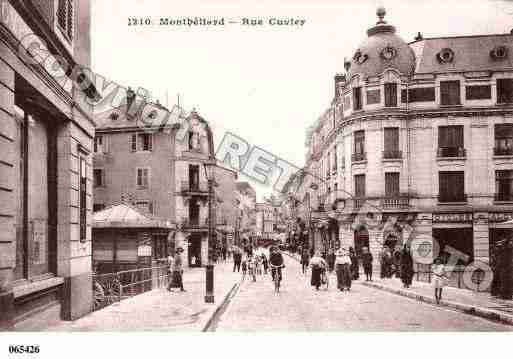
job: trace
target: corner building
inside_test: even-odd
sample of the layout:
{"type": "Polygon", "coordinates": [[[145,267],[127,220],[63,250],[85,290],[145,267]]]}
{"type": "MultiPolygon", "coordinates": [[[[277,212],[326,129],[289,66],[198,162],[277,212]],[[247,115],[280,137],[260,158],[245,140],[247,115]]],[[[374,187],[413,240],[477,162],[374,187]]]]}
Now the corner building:
{"type": "MultiPolygon", "coordinates": [[[[330,109],[323,115],[307,140],[309,145],[305,170],[314,176],[315,185],[308,188],[308,195],[319,198],[319,205],[312,214],[314,232],[323,231],[315,224],[330,218],[337,218],[339,240],[342,245],[355,247],[358,253],[364,245],[371,249],[378,269],[379,253],[384,245],[396,248],[409,239],[421,236],[429,240],[436,239],[441,248],[451,246],[468,256],[468,263],[478,260],[488,262],[498,240],[513,233],[501,223],[513,217],[513,34],[425,38],[420,34],[409,44],[396,34],[396,28],[384,21],[385,10],[378,9],[379,22],[367,31],[368,36],[344,65],[346,72],[335,76],[335,96],[330,109]],[[369,226],[368,221],[378,225],[369,226]]],[[[311,245],[315,245],[315,235],[311,245]]]]}

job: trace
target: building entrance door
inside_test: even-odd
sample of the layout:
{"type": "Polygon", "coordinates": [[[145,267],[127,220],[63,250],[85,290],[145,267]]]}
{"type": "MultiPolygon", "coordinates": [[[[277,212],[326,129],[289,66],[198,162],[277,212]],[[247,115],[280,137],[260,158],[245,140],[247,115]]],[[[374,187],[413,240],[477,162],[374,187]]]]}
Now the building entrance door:
{"type": "Polygon", "coordinates": [[[189,237],[189,242],[188,259],[189,267],[201,267],[201,235],[198,233],[192,233],[189,237]]]}
{"type": "Polygon", "coordinates": [[[362,228],[354,232],[354,248],[357,256],[360,257],[362,253],[362,249],[365,247],[369,248],[369,236],[368,232],[366,228],[362,228]]]}

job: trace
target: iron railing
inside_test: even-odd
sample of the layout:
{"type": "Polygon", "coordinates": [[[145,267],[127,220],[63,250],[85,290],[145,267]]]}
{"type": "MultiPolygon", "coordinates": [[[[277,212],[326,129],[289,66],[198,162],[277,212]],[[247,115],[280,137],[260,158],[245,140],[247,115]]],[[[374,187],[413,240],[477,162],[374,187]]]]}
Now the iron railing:
{"type": "Polygon", "coordinates": [[[111,304],[136,295],[167,285],[169,279],[168,268],[167,264],[162,266],[149,267],[120,271],[112,273],[100,274],[93,273],[92,279],[93,287],[93,311],[103,308],[111,304]]]}
{"type": "Polygon", "coordinates": [[[494,155],[497,156],[512,156],[513,154],[513,148],[497,147],[495,147],[494,150],[494,155]]]}
{"type": "Polygon", "coordinates": [[[462,158],[466,157],[466,149],[465,149],[461,147],[439,147],[437,151],[437,157],[439,158],[454,157],[458,157],[462,158]]]}
{"type": "Polygon", "coordinates": [[[467,202],[467,195],[451,195],[453,196],[445,195],[439,195],[438,198],[438,202],[441,203],[463,203],[467,202]]]}
{"type": "Polygon", "coordinates": [[[494,200],[498,202],[513,202],[513,194],[507,193],[496,193],[494,197],[494,200]]]}
{"type": "Polygon", "coordinates": [[[386,150],[388,151],[383,151],[383,159],[402,159],[402,151],[396,150],[386,150]]]}
{"type": "Polygon", "coordinates": [[[365,161],[366,159],[366,153],[353,153],[352,156],[352,162],[356,162],[365,161]]]}
{"type": "Polygon", "coordinates": [[[181,191],[184,192],[199,192],[203,193],[204,192],[208,192],[208,191],[205,184],[201,182],[199,183],[187,181],[181,181],[181,191]]]}

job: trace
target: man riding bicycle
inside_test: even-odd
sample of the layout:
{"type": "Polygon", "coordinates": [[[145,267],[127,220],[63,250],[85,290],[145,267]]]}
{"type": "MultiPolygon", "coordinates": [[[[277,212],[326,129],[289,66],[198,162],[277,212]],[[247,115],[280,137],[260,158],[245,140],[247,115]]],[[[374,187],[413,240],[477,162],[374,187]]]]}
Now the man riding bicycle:
{"type": "Polygon", "coordinates": [[[284,259],[282,254],[279,250],[278,248],[273,246],[270,250],[269,262],[271,269],[272,279],[274,282],[276,274],[278,274],[278,281],[280,281],[281,283],[282,277],[282,268],[285,267],[284,264],[284,259]]]}

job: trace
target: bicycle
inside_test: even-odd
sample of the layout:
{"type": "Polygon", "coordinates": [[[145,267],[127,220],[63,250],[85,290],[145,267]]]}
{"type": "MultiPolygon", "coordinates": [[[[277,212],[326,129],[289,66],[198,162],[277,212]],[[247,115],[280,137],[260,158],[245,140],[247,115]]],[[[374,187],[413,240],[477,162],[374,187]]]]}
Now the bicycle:
{"type": "Polygon", "coordinates": [[[275,293],[279,293],[280,285],[280,283],[282,279],[281,275],[281,271],[279,269],[283,268],[283,265],[279,266],[275,266],[271,264],[270,263],[271,272],[272,274],[274,270],[274,274],[273,279],[275,289],[275,293]]]}

